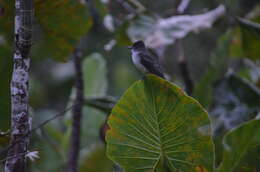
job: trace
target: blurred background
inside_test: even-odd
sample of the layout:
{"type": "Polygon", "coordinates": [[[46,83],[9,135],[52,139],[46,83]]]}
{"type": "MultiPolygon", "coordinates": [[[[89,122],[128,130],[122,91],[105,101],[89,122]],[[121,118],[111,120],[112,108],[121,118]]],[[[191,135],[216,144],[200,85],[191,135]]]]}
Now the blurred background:
{"type": "MultiPolygon", "coordinates": [[[[103,140],[106,127],[105,122],[111,108],[129,86],[143,76],[132,65],[130,50],[126,47],[136,40],[144,40],[148,48],[156,54],[163,66],[168,79],[176,84],[201,103],[203,107],[207,109],[212,118],[216,144],[224,133],[243,122],[259,116],[260,102],[260,0],[203,0],[197,1],[179,0],[56,0],[35,0],[34,40],[31,55],[30,88],[30,110],[33,121],[33,127],[37,127],[44,121],[60,113],[72,105],[74,94],[74,70],[71,58],[74,49],[81,50],[83,59],[84,95],[86,100],[83,112],[81,140],[80,163],[80,171],[92,172],[112,171],[112,162],[106,158],[103,140]]],[[[61,117],[53,120],[38,130],[32,135],[30,149],[38,151],[40,158],[33,163],[29,162],[29,171],[35,172],[46,171],[63,171],[67,158],[67,153],[71,128],[70,110],[61,117]]],[[[0,142],[0,150],[5,148],[8,142],[8,131],[10,127],[10,90],[9,86],[12,70],[14,1],[0,0],[0,129],[1,133],[0,142]]],[[[221,155],[216,156],[217,164],[220,160],[221,155]]]]}

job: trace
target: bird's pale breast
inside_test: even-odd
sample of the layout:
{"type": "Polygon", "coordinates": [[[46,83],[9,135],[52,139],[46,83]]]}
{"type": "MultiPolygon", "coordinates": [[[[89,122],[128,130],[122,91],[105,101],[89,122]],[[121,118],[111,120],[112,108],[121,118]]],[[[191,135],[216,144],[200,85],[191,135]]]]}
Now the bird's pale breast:
{"type": "Polygon", "coordinates": [[[146,73],[147,72],[146,68],[142,65],[140,55],[139,57],[139,52],[132,51],[132,60],[133,62],[139,71],[140,70],[142,72],[146,73]]]}

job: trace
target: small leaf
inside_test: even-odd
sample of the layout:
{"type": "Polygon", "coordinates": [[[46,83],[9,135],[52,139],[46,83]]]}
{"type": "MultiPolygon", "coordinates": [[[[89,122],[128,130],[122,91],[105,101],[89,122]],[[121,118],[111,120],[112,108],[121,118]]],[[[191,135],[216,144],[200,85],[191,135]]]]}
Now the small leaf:
{"type": "Polygon", "coordinates": [[[247,58],[254,59],[260,59],[260,24],[244,19],[239,19],[240,28],[241,28],[242,43],[242,47],[247,58]]]}
{"type": "Polygon", "coordinates": [[[257,147],[257,145],[259,149],[260,143],[260,139],[259,135],[260,131],[260,120],[252,120],[252,121],[245,123],[242,125],[234,129],[225,136],[223,144],[224,150],[223,159],[217,171],[220,172],[232,172],[238,166],[241,161],[241,160],[246,154],[249,150],[250,148],[257,147]]]}
{"type": "Polygon", "coordinates": [[[107,74],[106,63],[101,54],[97,53],[94,53],[85,58],[85,59],[83,62],[83,66],[84,84],[85,88],[84,90],[84,94],[86,97],[89,96],[104,96],[106,92],[107,88],[107,74]]]}
{"type": "Polygon", "coordinates": [[[110,158],[122,166],[126,171],[172,171],[195,172],[199,165],[208,171],[212,171],[214,158],[212,136],[204,135],[199,131],[199,127],[210,125],[210,123],[207,112],[203,109],[199,103],[192,98],[184,94],[182,90],[173,84],[154,75],[147,75],[145,80],[134,83],[125,93],[113,109],[108,122],[110,129],[107,133],[106,139],[107,143],[107,153],[110,158]]]}
{"type": "Polygon", "coordinates": [[[233,57],[245,58],[244,57],[254,60],[260,59],[259,52],[260,54],[260,24],[246,19],[238,18],[239,26],[240,27],[236,27],[232,32],[233,36],[232,41],[230,45],[230,55],[233,57]]]}

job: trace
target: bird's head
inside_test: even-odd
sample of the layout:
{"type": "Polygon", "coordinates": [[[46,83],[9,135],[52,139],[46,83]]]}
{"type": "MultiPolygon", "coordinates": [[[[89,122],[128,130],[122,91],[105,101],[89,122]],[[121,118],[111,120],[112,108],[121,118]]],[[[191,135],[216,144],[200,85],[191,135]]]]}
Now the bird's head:
{"type": "Polygon", "coordinates": [[[129,49],[136,51],[145,50],[145,45],[143,41],[139,40],[139,41],[134,42],[132,46],[129,47],[129,49]]]}

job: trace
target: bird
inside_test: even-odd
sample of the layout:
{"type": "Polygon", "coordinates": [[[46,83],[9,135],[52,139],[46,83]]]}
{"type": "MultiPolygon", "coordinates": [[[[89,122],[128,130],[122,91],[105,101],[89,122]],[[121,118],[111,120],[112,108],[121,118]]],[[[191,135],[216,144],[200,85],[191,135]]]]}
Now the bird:
{"type": "Polygon", "coordinates": [[[132,46],[128,47],[129,48],[131,49],[132,59],[132,60],[134,64],[138,70],[145,74],[149,73],[154,74],[162,78],[164,78],[164,76],[161,65],[159,62],[159,60],[156,56],[149,52],[144,43],[142,40],[140,40],[135,42],[134,42],[132,46]]]}

